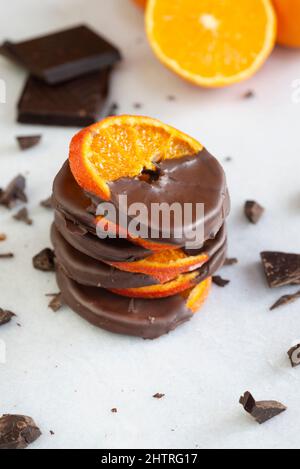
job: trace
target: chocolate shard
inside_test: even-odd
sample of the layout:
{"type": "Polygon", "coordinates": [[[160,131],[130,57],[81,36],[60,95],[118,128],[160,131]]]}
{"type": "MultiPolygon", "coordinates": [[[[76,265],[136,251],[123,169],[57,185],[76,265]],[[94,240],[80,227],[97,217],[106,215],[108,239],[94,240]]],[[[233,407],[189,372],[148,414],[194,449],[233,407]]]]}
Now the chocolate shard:
{"type": "Polygon", "coordinates": [[[160,400],[161,399],[166,396],[164,395],[166,394],[159,393],[155,393],[157,394],[153,395],[153,398],[160,400]]]}
{"type": "Polygon", "coordinates": [[[300,254],[292,254],[280,252],[266,251],[261,253],[261,257],[265,274],[270,288],[274,288],[289,285],[295,285],[300,284],[300,254]]]}
{"type": "Polygon", "coordinates": [[[26,83],[18,104],[18,122],[26,124],[35,124],[46,125],[83,127],[93,124],[100,118],[105,105],[109,89],[110,69],[95,72],[55,86],[50,86],[33,77],[29,77],[26,83]]]}
{"type": "Polygon", "coordinates": [[[265,210],[261,205],[254,201],[247,201],[245,204],[245,209],[244,207],[245,214],[247,218],[251,223],[256,224],[259,222],[265,210]]]}
{"type": "Polygon", "coordinates": [[[0,50],[0,53],[12,60],[22,65],[33,75],[51,85],[61,83],[74,78],[112,66],[121,59],[121,54],[115,47],[102,37],[85,25],[80,25],[73,28],[63,30],[40,37],[17,43],[5,41],[0,50]]]}
{"type": "Polygon", "coordinates": [[[10,311],[4,310],[1,307],[0,309],[0,326],[1,326],[10,322],[12,318],[16,316],[15,314],[10,311]]]}
{"type": "Polygon", "coordinates": [[[60,310],[64,305],[63,298],[62,300],[62,295],[59,291],[59,293],[53,295],[49,295],[54,297],[53,298],[50,302],[48,306],[54,312],[56,312],[60,310]]]}
{"type": "Polygon", "coordinates": [[[272,311],[282,306],[284,306],[292,303],[299,299],[300,299],[300,291],[299,291],[294,294],[282,296],[279,300],[275,302],[275,304],[269,309],[272,311]]]}
{"type": "Polygon", "coordinates": [[[45,208],[48,209],[53,209],[53,203],[52,196],[50,196],[50,197],[40,202],[40,205],[45,208]]]}
{"type": "Polygon", "coordinates": [[[240,403],[244,408],[244,410],[248,413],[260,424],[262,424],[279,415],[288,409],[288,408],[279,402],[275,401],[255,401],[255,400],[250,392],[246,392],[240,399],[240,403]]]}
{"type": "Polygon", "coordinates": [[[0,259],[10,259],[14,257],[14,254],[9,252],[10,253],[0,253],[0,259]]]}
{"type": "Polygon", "coordinates": [[[290,349],[288,352],[288,356],[291,362],[292,367],[298,367],[300,364],[300,344],[298,344],[290,349]]]}
{"type": "Polygon", "coordinates": [[[46,248],[39,253],[35,256],[33,258],[33,265],[35,269],[45,272],[54,272],[55,270],[55,255],[53,250],[49,248],[46,248]]]}
{"type": "Polygon", "coordinates": [[[27,416],[17,415],[3,415],[0,419],[0,449],[23,449],[27,448],[30,444],[36,441],[41,435],[41,431],[37,426],[33,419],[27,416]]]}
{"type": "Polygon", "coordinates": [[[27,197],[25,193],[26,181],[22,175],[19,175],[13,179],[8,185],[5,189],[0,192],[0,204],[10,209],[19,201],[26,203],[27,201],[27,197]]]}
{"type": "Polygon", "coordinates": [[[24,207],[16,213],[13,217],[16,221],[19,221],[24,223],[28,225],[32,225],[33,223],[32,219],[30,219],[28,211],[26,207],[24,207]]]}
{"type": "Polygon", "coordinates": [[[237,258],[227,258],[224,263],[224,266],[232,266],[238,264],[238,262],[239,262],[237,258]]]}
{"type": "Polygon", "coordinates": [[[36,146],[40,143],[42,137],[40,136],[42,135],[35,135],[31,136],[17,136],[16,138],[18,143],[21,150],[26,150],[32,148],[36,146]]]}
{"type": "Polygon", "coordinates": [[[223,279],[221,276],[213,276],[212,279],[214,284],[222,288],[223,288],[229,284],[230,282],[230,280],[223,279]]]}

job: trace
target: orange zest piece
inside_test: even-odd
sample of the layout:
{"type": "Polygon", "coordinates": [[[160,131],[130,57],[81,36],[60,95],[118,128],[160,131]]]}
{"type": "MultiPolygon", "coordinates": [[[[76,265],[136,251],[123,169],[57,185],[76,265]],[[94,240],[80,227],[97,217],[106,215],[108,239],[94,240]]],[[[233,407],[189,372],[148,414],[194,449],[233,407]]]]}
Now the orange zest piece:
{"type": "Polygon", "coordinates": [[[135,273],[142,273],[150,276],[158,280],[162,284],[168,282],[181,274],[198,269],[206,263],[209,259],[207,255],[202,253],[202,254],[195,256],[188,256],[180,249],[176,250],[167,250],[158,252],[143,260],[134,262],[119,262],[109,263],[120,270],[135,273]]]}
{"type": "Polygon", "coordinates": [[[71,170],[78,184],[85,190],[105,200],[110,200],[110,189],[108,184],[123,177],[133,178],[139,176],[145,170],[156,170],[155,163],[163,160],[195,155],[202,151],[203,147],[199,142],[177,130],[157,120],[148,117],[134,116],[116,116],[107,118],[83,130],[73,137],[70,146],[69,158],[71,170]]]}
{"type": "Polygon", "coordinates": [[[145,287],[129,289],[115,289],[111,290],[112,292],[122,296],[127,296],[133,298],[155,299],[168,297],[173,296],[187,290],[197,283],[198,272],[193,273],[185,274],[179,276],[175,279],[169,282],[162,285],[154,285],[145,287]]]}
{"type": "Polygon", "coordinates": [[[187,299],[187,303],[186,304],[189,309],[194,313],[195,313],[199,310],[206,300],[209,294],[211,289],[212,281],[211,277],[210,277],[199,284],[191,290],[187,299]]]}
{"type": "Polygon", "coordinates": [[[299,0],[273,0],[274,5],[276,10],[278,21],[278,31],[277,42],[280,44],[291,47],[300,47],[300,4],[299,0]]]}
{"type": "Polygon", "coordinates": [[[146,12],[146,27],[149,40],[154,52],[162,63],[183,78],[200,86],[213,87],[219,87],[236,83],[248,78],[258,71],[273,50],[276,38],[276,16],[270,0],[148,0],[146,12]]]}

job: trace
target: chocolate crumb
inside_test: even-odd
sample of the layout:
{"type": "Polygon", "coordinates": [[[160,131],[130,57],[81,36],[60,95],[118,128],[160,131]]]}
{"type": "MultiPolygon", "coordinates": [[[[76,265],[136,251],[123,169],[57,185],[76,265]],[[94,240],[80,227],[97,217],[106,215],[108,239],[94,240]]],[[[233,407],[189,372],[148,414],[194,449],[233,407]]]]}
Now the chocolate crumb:
{"type": "Polygon", "coordinates": [[[62,294],[60,293],[56,293],[58,294],[50,295],[54,297],[53,298],[50,302],[48,306],[53,312],[57,312],[58,311],[62,308],[64,304],[62,298],[62,294]]]}
{"type": "Polygon", "coordinates": [[[16,213],[13,217],[15,220],[20,221],[28,225],[32,225],[33,223],[32,219],[29,218],[29,214],[27,209],[28,208],[24,207],[16,213]]]}
{"type": "Polygon", "coordinates": [[[52,197],[51,195],[50,197],[40,202],[40,205],[43,207],[47,209],[51,209],[53,208],[52,197]]]}
{"type": "Polygon", "coordinates": [[[24,449],[39,438],[41,436],[41,432],[35,423],[32,418],[26,416],[16,415],[3,415],[0,419],[0,449],[24,449]]]}
{"type": "Polygon", "coordinates": [[[10,322],[12,318],[16,316],[15,314],[10,311],[4,310],[1,307],[0,309],[0,326],[1,326],[10,322]]]}
{"type": "Polygon", "coordinates": [[[8,185],[5,189],[0,191],[0,204],[10,209],[19,201],[26,203],[27,201],[27,197],[25,193],[26,179],[21,175],[16,176],[8,185]]]}
{"type": "Polygon", "coordinates": [[[238,262],[239,262],[237,258],[227,258],[224,263],[224,266],[232,266],[238,264],[238,262]]]}
{"type": "Polygon", "coordinates": [[[118,115],[119,105],[116,103],[112,103],[108,109],[106,116],[107,117],[112,117],[118,115]]]}
{"type": "Polygon", "coordinates": [[[246,201],[244,209],[247,219],[253,224],[257,224],[260,220],[265,210],[261,205],[254,201],[246,201]]]}
{"type": "Polygon", "coordinates": [[[284,306],[292,303],[299,299],[300,299],[300,291],[297,292],[297,293],[289,295],[285,295],[280,298],[270,309],[272,311],[282,306],[284,306]]]}
{"type": "Polygon", "coordinates": [[[55,435],[54,431],[50,430],[50,432],[49,432],[51,436],[55,435]]]}
{"type": "Polygon", "coordinates": [[[300,284],[300,254],[291,254],[280,252],[265,251],[261,253],[261,257],[265,274],[270,288],[274,288],[289,285],[295,285],[300,284]]]}
{"type": "Polygon", "coordinates": [[[223,279],[221,276],[213,276],[212,279],[214,284],[218,286],[223,288],[227,286],[230,282],[230,280],[223,279]]]}
{"type": "Polygon", "coordinates": [[[35,269],[45,272],[54,272],[55,270],[55,256],[54,251],[48,248],[46,248],[39,253],[35,256],[33,258],[33,265],[35,269]]]}
{"type": "Polygon", "coordinates": [[[117,408],[112,408],[111,411],[113,413],[117,413],[118,412],[117,408]]]}
{"type": "Polygon", "coordinates": [[[133,105],[134,109],[141,109],[143,107],[142,104],[137,102],[138,103],[134,103],[133,105]]]}
{"type": "Polygon", "coordinates": [[[256,96],[254,91],[253,90],[249,90],[241,96],[243,97],[241,98],[246,99],[251,99],[255,97],[256,96]]]}
{"type": "Polygon", "coordinates": [[[239,403],[243,406],[245,411],[251,415],[259,424],[262,424],[286,411],[288,409],[284,405],[276,401],[256,401],[253,397],[250,392],[246,392],[240,399],[239,403]]]}
{"type": "Polygon", "coordinates": [[[232,162],[233,160],[234,159],[230,156],[228,156],[224,158],[224,161],[227,162],[232,162]]]}
{"type": "Polygon", "coordinates": [[[12,253],[3,253],[1,254],[0,255],[0,259],[9,259],[14,257],[14,254],[12,253]]]}
{"type": "Polygon", "coordinates": [[[168,95],[167,98],[168,101],[172,102],[176,101],[176,96],[172,95],[168,95]]]}
{"type": "Polygon", "coordinates": [[[288,356],[291,362],[292,367],[298,367],[300,364],[300,344],[298,344],[290,349],[288,352],[288,356]]]}
{"type": "Polygon", "coordinates": [[[2,242],[6,240],[7,238],[7,237],[4,233],[0,233],[0,242],[2,242]]]}
{"type": "Polygon", "coordinates": [[[18,143],[21,150],[26,150],[31,148],[39,144],[41,140],[42,136],[40,135],[34,135],[32,136],[17,136],[16,138],[18,143]]]}
{"type": "Polygon", "coordinates": [[[153,398],[160,400],[161,399],[166,396],[164,395],[166,394],[159,393],[155,393],[157,394],[153,395],[153,398]]]}

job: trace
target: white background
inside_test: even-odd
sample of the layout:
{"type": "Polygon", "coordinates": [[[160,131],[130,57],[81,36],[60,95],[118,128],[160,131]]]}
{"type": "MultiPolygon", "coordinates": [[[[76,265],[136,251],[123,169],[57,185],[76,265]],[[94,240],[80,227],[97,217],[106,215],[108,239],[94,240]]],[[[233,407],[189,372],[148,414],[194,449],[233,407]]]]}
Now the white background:
{"type": "Polygon", "coordinates": [[[85,21],[121,47],[125,59],[114,74],[111,100],[120,103],[120,112],[135,113],[134,102],[143,103],[142,113],[159,118],[189,133],[200,141],[222,161],[230,154],[234,161],[225,163],[233,204],[229,223],[230,255],[240,258],[239,266],[223,269],[222,275],[233,281],[225,290],[215,287],[205,307],[192,321],[171,334],[153,342],[113,335],[92,327],[67,308],[55,314],[47,308],[48,299],[45,294],[57,291],[54,276],[36,271],[31,266],[32,256],[48,245],[52,214],[39,207],[39,202],[50,195],[53,177],[67,157],[69,141],[76,129],[22,126],[15,123],[17,101],[26,76],[25,71],[0,58],[0,75],[7,83],[7,105],[0,105],[0,183],[2,187],[19,172],[28,176],[29,209],[35,225],[29,228],[12,220],[12,213],[0,207],[0,231],[8,233],[8,242],[0,244],[0,252],[12,250],[17,255],[14,260],[0,260],[0,307],[16,311],[21,328],[14,322],[0,329],[0,340],[6,341],[7,362],[0,365],[0,413],[19,413],[33,416],[44,434],[31,448],[298,448],[300,439],[300,369],[292,370],[286,355],[287,350],[300,341],[300,302],[270,313],[268,307],[283,294],[296,291],[293,287],[269,291],[262,272],[259,254],[262,250],[299,251],[300,211],[299,171],[300,167],[300,105],[292,102],[292,82],[300,77],[300,52],[277,48],[264,68],[247,83],[221,90],[203,90],[186,83],[169,72],[152,55],[144,35],[142,13],[128,0],[11,0],[2,5],[0,24],[0,39],[21,39],[85,21]],[[287,413],[260,427],[246,415],[237,402],[245,390],[251,390],[257,399],[277,399],[289,407],[287,413]],[[243,217],[243,203],[250,198],[256,199],[268,209],[260,225],[252,226],[243,217]],[[21,153],[15,143],[15,135],[43,133],[43,144],[26,153],[21,153]],[[255,90],[256,97],[247,101],[241,97],[248,89],[255,90]],[[167,396],[159,402],[151,397],[157,391],[167,396]],[[176,102],[168,102],[167,95],[176,95],[176,102]],[[110,412],[112,407],[118,407],[117,415],[110,412]]]}

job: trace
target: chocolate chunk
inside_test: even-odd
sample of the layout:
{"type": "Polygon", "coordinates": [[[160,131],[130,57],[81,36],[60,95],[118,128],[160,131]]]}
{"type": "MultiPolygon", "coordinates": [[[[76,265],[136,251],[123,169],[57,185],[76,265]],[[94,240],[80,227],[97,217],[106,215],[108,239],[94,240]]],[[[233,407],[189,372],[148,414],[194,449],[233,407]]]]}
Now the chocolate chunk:
{"type": "Polygon", "coordinates": [[[0,233],[0,242],[2,242],[6,240],[7,238],[7,237],[4,233],[0,233]]]}
{"type": "Polygon", "coordinates": [[[51,197],[50,195],[50,197],[40,202],[40,205],[45,208],[50,209],[54,208],[53,207],[52,195],[51,197]]]}
{"type": "Polygon", "coordinates": [[[276,401],[260,401],[256,402],[251,393],[247,392],[240,399],[240,404],[244,407],[245,411],[251,415],[260,425],[275,417],[288,409],[282,404],[276,401]]]}
{"type": "Polygon", "coordinates": [[[55,270],[55,256],[54,251],[48,248],[46,248],[36,255],[33,259],[33,265],[35,269],[46,272],[54,272],[55,270]]]}
{"type": "Polygon", "coordinates": [[[298,344],[290,349],[288,352],[288,356],[291,362],[292,367],[298,367],[300,364],[300,344],[298,344]]]}
{"type": "Polygon", "coordinates": [[[0,49],[0,53],[24,66],[31,74],[43,80],[49,84],[56,84],[93,72],[112,66],[121,59],[120,53],[115,47],[89,28],[84,25],[68,29],[33,39],[17,43],[6,41],[0,49]]]}
{"type": "Polygon", "coordinates": [[[9,259],[14,257],[14,254],[12,253],[0,253],[0,259],[9,259]]]}
{"type": "Polygon", "coordinates": [[[282,306],[284,306],[294,302],[299,299],[300,299],[300,291],[294,294],[282,296],[270,309],[271,311],[276,309],[282,306]]]}
{"type": "Polygon", "coordinates": [[[283,286],[290,285],[300,284],[300,254],[291,254],[280,252],[265,251],[261,253],[261,257],[266,277],[270,288],[274,288],[283,286]]]}
{"type": "Polygon", "coordinates": [[[213,276],[212,279],[214,284],[218,286],[223,288],[229,284],[230,282],[230,280],[223,279],[221,276],[213,276]]]}
{"type": "Polygon", "coordinates": [[[99,120],[108,94],[110,70],[106,69],[99,72],[95,72],[62,84],[54,86],[50,86],[33,77],[29,77],[18,104],[18,122],[25,123],[46,125],[69,126],[82,127],[90,125],[99,120]]]}
{"type": "Polygon", "coordinates": [[[32,418],[26,416],[16,415],[3,415],[0,419],[0,449],[25,449],[29,445],[35,441],[41,436],[41,432],[35,423],[32,418]]]}
{"type": "Polygon", "coordinates": [[[224,266],[232,266],[238,264],[238,262],[239,262],[237,258],[227,258],[224,263],[224,266]]]}
{"type": "Polygon", "coordinates": [[[164,396],[165,398],[165,394],[159,393],[157,393],[152,397],[159,400],[163,398],[164,396]]]}
{"type": "Polygon", "coordinates": [[[64,304],[63,302],[61,293],[56,293],[58,294],[48,295],[46,296],[53,296],[53,298],[50,302],[48,306],[52,311],[56,312],[60,310],[63,306],[64,304]]]}
{"type": "Polygon", "coordinates": [[[245,204],[245,214],[247,218],[251,223],[256,224],[258,223],[262,216],[265,210],[261,205],[254,201],[247,201],[245,204]]]}
{"type": "Polygon", "coordinates": [[[25,193],[26,179],[21,175],[16,176],[8,185],[5,190],[0,191],[0,204],[10,209],[15,205],[18,200],[25,203],[27,202],[27,197],[25,193]]]}
{"type": "Polygon", "coordinates": [[[9,311],[3,310],[1,307],[0,309],[0,326],[1,326],[10,322],[13,317],[16,316],[15,314],[9,311]]]}
{"type": "Polygon", "coordinates": [[[17,139],[20,149],[22,150],[26,150],[38,145],[41,140],[41,135],[37,135],[33,136],[19,136],[15,138],[17,139]]]}
{"type": "Polygon", "coordinates": [[[32,225],[33,223],[33,222],[29,217],[28,211],[26,207],[24,207],[16,213],[13,217],[15,220],[20,221],[28,225],[32,225]]]}

